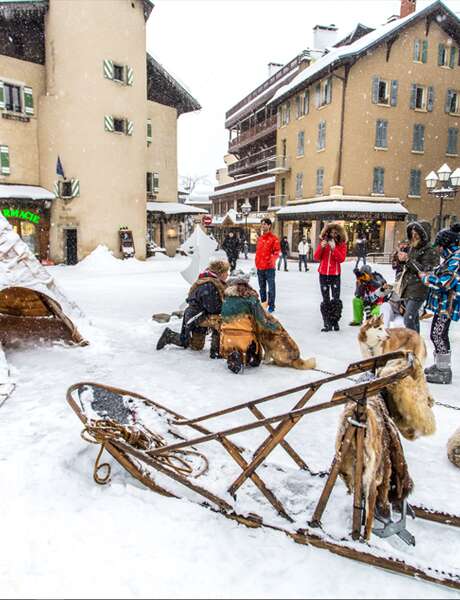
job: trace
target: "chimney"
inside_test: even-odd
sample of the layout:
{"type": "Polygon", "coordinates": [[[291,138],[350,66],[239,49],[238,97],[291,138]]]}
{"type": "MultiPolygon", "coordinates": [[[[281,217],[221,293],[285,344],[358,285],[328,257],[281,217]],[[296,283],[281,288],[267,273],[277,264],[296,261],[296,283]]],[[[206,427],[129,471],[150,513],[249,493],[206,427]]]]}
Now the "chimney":
{"type": "Polygon", "coordinates": [[[400,13],[400,18],[403,18],[414,12],[416,9],[416,0],[401,0],[400,13]]]}
{"type": "Polygon", "coordinates": [[[337,41],[338,32],[338,28],[333,24],[327,26],[323,25],[316,25],[313,29],[313,48],[316,50],[320,50],[322,51],[331,46],[337,41]]]}
{"type": "Polygon", "coordinates": [[[284,66],[283,64],[271,62],[269,63],[268,64],[268,76],[270,77],[276,73],[280,68],[284,66]]]}

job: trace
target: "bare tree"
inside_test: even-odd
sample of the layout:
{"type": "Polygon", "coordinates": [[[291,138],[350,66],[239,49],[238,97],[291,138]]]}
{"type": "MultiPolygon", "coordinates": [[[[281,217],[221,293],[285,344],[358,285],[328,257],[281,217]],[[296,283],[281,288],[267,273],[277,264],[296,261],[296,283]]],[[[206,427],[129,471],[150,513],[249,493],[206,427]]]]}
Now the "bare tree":
{"type": "Polygon", "coordinates": [[[206,175],[187,175],[185,176],[180,176],[180,182],[182,187],[189,197],[190,197],[196,188],[198,184],[202,183],[206,185],[211,185],[210,181],[206,175]]]}

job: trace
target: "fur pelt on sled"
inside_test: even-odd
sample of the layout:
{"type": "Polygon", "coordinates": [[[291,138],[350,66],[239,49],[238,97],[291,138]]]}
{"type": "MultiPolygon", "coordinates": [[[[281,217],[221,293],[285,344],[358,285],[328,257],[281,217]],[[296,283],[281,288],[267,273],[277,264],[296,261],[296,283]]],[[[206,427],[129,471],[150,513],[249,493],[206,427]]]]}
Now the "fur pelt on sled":
{"type": "MultiPolygon", "coordinates": [[[[381,397],[377,395],[367,399],[367,426],[364,443],[363,488],[366,505],[366,518],[365,535],[368,540],[372,530],[375,509],[377,505],[382,514],[388,514],[391,504],[401,503],[411,492],[413,488],[413,483],[410,477],[398,432],[381,397]]],[[[354,437],[340,467],[340,474],[350,494],[354,488],[354,472],[356,461],[356,438],[354,437]]],[[[348,425],[348,418],[354,416],[356,405],[353,401],[345,405],[339,425],[336,441],[336,452],[338,453],[348,425]]]]}
{"type": "MultiPolygon", "coordinates": [[[[436,430],[436,422],[432,408],[434,401],[429,391],[422,365],[419,361],[415,359],[412,374],[387,386],[384,396],[390,414],[401,434],[407,439],[413,441],[420,437],[433,434],[436,430]]],[[[396,373],[405,367],[405,359],[392,360],[379,371],[379,378],[396,373]]]]}
{"type": "Polygon", "coordinates": [[[455,431],[453,435],[449,438],[447,446],[447,451],[449,460],[457,467],[460,468],[460,428],[455,431]]]}

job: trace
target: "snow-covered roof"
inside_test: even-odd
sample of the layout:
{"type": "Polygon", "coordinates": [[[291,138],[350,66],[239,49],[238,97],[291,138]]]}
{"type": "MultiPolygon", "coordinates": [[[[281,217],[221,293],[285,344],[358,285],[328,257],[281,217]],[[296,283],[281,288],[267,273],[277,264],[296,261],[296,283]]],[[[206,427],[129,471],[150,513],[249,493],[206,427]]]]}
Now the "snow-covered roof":
{"type": "Polygon", "coordinates": [[[440,0],[436,0],[430,4],[417,10],[405,17],[388,23],[365,35],[348,45],[335,48],[302,71],[289,83],[277,90],[269,104],[281,102],[302,86],[315,80],[343,64],[357,58],[373,47],[380,43],[391,34],[396,33],[418,19],[432,12],[436,9],[440,9],[455,20],[457,24],[460,24],[458,17],[440,0]]]}
{"type": "Polygon", "coordinates": [[[26,185],[22,185],[0,184],[0,198],[5,199],[11,198],[16,199],[51,200],[55,199],[55,194],[42,187],[26,185]]]}
{"type": "Polygon", "coordinates": [[[258,187],[264,185],[275,184],[275,176],[271,176],[233,186],[229,186],[224,189],[213,192],[210,196],[212,198],[230,193],[253,188],[258,187]]]}
{"type": "Polygon", "coordinates": [[[277,217],[284,219],[298,215],[309,216],[316,219],[319,215],[329,215],[340,219],[340,215],[365,214],[372,214],[377,218],[384,215],[392,215],[397,216],[399,220],[408,214],[408,210],[399,202],[344,200],[328,200],[326,201],[310,202],[303,204],[293,205],[281,208],[277,213],[277,217]]]}
{"type": "Polygon", "coordinates": [[[208,211],[190,205],[186,205],[182,203],[166,202],[147,202],[147,212],[158,212],[163,213],[167,215],[190,214],[204,214],[208,211]]]}
{"type": "Polygon", "coordinates": [[[224,216],[214,216],[212,221],[213,225],[221,225],[225,221],[229,221],[234,224],[242,225],[249,224],[260,224],[262,216],[254,214],[248,214],[247,222],[243,214],[238,212],[234,209],[230,209],[224,216]]]}

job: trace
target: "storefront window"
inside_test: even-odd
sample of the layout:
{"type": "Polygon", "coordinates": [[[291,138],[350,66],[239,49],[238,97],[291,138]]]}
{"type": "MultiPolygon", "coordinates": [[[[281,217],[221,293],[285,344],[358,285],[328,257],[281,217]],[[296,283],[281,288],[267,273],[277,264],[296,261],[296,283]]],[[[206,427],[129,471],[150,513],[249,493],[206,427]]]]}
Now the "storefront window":
{"type": "Polygon", "coordinates": [[[37,229],[35,225],[31,223],[22,221],[20,225],[21,227],[21,236],[23,240],[29,248],[33,254],[38,254],[38,248],[37,229]]]}
{"type": "Polygon", "coordinates": [[[350,221],[345,223],[345,227],[348,235],[348,250],[349,254],[355,254],[355,247],[357,239],[363,234],[367,241],[367,253],[379,252],[383,252],[384,244],[384,238],[385,226],[384,222],[378,220],[376,221],[350,221]]]}

